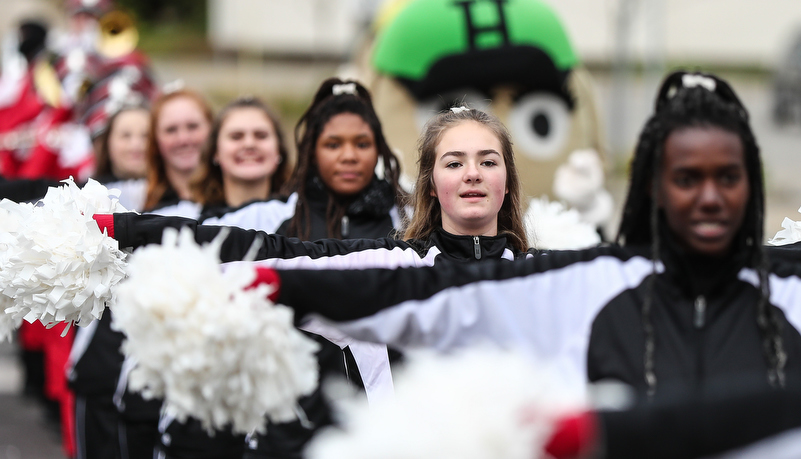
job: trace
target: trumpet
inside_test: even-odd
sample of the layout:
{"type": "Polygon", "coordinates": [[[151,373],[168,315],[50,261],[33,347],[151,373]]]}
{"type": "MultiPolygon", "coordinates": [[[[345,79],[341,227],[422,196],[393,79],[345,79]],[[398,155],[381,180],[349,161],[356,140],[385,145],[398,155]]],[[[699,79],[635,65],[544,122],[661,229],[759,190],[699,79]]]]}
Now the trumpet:
{"type": "Polygon", "coordinates": [[[97,49],[100,54],[108,58],[116,58],[124,56],[134,51],[137,45],[139,37],[138,31],[135,26],[133,18],[128,14],[119,10],[115,10],[105,14],[99,20],[99,26],[100,32],[98,36],[97,49]]]}

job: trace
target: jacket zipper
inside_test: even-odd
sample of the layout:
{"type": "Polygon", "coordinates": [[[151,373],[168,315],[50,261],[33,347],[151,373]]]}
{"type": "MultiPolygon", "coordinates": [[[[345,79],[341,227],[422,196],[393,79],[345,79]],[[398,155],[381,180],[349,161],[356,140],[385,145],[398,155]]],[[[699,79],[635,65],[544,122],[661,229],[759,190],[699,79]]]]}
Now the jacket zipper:
{"type": "Polygon", "coordinates": [[[346,215],[344,215],[341,220],[341,230],[342,238],[344,239],[348,237],[349,233],[349,217],[346,215]]]}
{"type": "Polygon", "coordinates": [[[480,243],[479,238],[478,236],[473,236],[474,246],[474,255],[477,260],[482,258],[482,256],[480,243]]]}
{"type": "Polygon", "coordinates": [[[695,328],[699,329],[703,327],[705,323],[705,319],[706,301],[703,295],[696,297],[695,303],[695,307],[694,324],[695,328]]]}

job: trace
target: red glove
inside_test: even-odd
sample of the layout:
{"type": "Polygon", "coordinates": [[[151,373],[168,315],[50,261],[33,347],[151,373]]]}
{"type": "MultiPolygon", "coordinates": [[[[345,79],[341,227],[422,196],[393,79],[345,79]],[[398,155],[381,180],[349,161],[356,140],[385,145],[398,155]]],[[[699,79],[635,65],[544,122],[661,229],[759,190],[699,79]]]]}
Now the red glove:
{"type": "Polygon", "coordinates": [[[276,270],[268,267],[260,266],[256,268],[256,277],[252,284],[245,288],[247,289],[254,288],[261,284],[267,284],[272,286],[272,292],[268,295],[268,299],[273,302],[276,302],[280,293],[280,278],[276,270]]]}
{"type": "Polygon", "coordinates": [[[545,452],[556,459],[562,459],[588,457],[597,448],[598,422],[594,412],[588,411],[562,417],[557,420],[550,438],[545,447],[545,452]]]}
{"type": "Polygon", "coordinates": [[[91,216],[97,223],[100,230],[102,233],[105,229],[108,236],[114,239],[114,218],[113,214],[95,214],[91,216]]]}

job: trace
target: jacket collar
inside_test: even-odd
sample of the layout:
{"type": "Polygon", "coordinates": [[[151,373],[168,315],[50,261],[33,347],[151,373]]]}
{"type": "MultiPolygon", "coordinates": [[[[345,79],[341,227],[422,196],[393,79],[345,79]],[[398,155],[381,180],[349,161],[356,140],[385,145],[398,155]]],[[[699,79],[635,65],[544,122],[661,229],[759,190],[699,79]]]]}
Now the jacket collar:
{"type": "Polygon", "coordinates": [[[710,295],[717,292],[735,280],[740,270],[747,265],[748,251],[735,249],[730,253],[721,257],[713,257],[689,253],[676,242],[668,230],[664,229],[660,231],[661,243],[660,257],[664,264],[666,273],[678,284],[686,296],[710,295]]]}
{"type": "Polygon", "coordinates": [[[357,195],[350,197],[340,197],[332,193],[325,185],[316,173],[310,176],[306,183],[306,195],[309,206],[325,215],[328,207],[333,201],[337,201],[346,207],[345,214],[351,217],[360,217],[371,219],[385,216],[395,204],[395,192],[391,184],[374,176],[368,186],[357,195]]]}
{"type": "Polygon", "coordinates": [[[477,236],[455,235],[447,232],[441,228],[438,228],[432,232],[430,239],[430,243],[440,248],[442,256],[455,261],[466,262],[470,262],[479,261],[487,259],[499,259],[509,246],[507,239],[505,235],[492,236],[477,236]]]}

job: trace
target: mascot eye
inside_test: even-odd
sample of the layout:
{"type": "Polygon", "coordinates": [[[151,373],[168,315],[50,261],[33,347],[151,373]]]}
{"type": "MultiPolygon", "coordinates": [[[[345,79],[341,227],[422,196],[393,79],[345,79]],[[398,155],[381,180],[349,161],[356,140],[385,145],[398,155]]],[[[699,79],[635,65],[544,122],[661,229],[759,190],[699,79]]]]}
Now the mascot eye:
{"type": "Polygon", "coordinates": [[[467,107],[486,111],[490,104],[490,98],[487,96],[475,90],[470,89],[451,91],[444,94],[426,99],[418,102],[415,113],[418,130],[422,132],[427,121],[435,115],[454,106],[463,105],[467,107]]]}
{"type": "Polygon", "coordinates": [[[514,141],[519,150],[531,159],[536,160],[547,160],[556,156],[561,150],[569,134],[571,122],[571,116],[568,105],[560,98],[554,95],[546,93],[530,93],[519,99],[511,111],[508,122],[514,141]]]}

